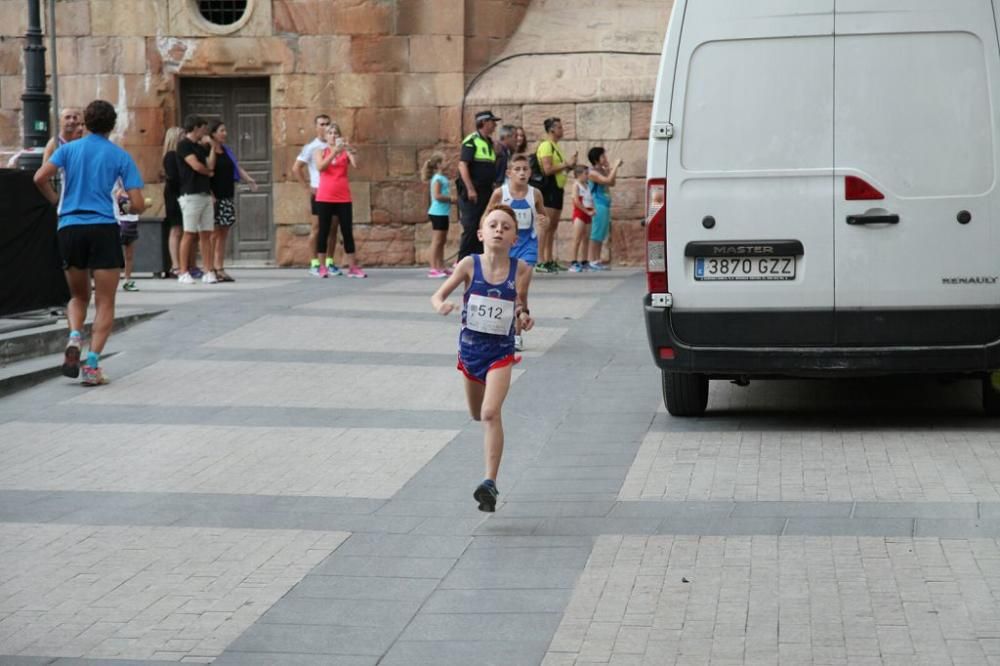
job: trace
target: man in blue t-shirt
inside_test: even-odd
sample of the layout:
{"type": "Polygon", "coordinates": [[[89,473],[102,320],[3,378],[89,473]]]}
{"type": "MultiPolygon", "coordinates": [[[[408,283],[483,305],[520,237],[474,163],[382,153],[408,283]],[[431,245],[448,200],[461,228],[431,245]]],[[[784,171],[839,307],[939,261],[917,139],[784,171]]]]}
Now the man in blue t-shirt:
{"type": "Polygon", "coordinates": [[[97,99],[88,105],[84,113],[84,122],[89,134],[82,139],[60,146],[34,176],[35,185],[51,203],[58,206],[58,245],[71,297],[67,310],[70,334],[62,368],[63,375],[74,378],[80,376],[81,336],[90,300],[90,275],[93,275],[96,311],[91,333],[90,349],[83,370],[83,384],[98,385],[106,383],[98,361],[112,329],[114,317],[114,304],[120,269],[125,266],[112,194],[119,178],[127,192],[130,213],[138,215],[146,208],[142,191],[144,183],[134,162],[128,153],[110,141],[108,136],[115,126],[117,115],[112,104],[97,99]],[[63,173],[61,198],[52,186],[51,180],[61,169],[63,173]]]}

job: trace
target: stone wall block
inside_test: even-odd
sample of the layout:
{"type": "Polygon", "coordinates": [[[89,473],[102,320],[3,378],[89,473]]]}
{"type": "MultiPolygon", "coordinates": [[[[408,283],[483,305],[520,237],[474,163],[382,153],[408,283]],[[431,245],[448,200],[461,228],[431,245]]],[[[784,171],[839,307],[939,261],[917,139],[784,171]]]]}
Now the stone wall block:
{"type": "MultiPolygon", "coordinates": [[[[162,166],[162,145],[134,145],[123,142],[120,145],[130,154],[139,169],[144,182],[149,183],[155,183],[160,181],[160,173],[162,166]]],[[[114,133],[111,139],[115,139],[114,133]]]]}
{"type": "Polygon", "coordinates": [[[417,178],[412,178],[406,181],[402,181],[403,196],[402,207],[399,212],[399,220],[404,222],[421,223],[427,221],[427,210],[429,203],[428,186],[417,178]]]}
{"type": "Polygon", "coordinates": [[[291,73],[295,66],[295,56],[285,41],[279,38],[210,37],[194,42],[189,42],[187,51],[178,66],[178,71],[185,75],[222,76],[291,73]]]}
{"type": "Polygon", "coordinates": [[[533,148],[539,142],[545,138],[544,119],[551,117],[557,117],[561,119],[564,131],[564,141],[573,140],[576,136],[576,110],[574,104],[525,104],[522,111],[522,124],[529,139],[529,147],[533,148]]]}
{"type": "Polygon", "coordinates": [[[505,38],[510,36],[518,23],[516,14],[512,15],[513,8],[508,0],[476,0],[466,3],[466,33],[481,38],[505,38]]]}
{"type": "Polygon", "coordinates": [[[331,18],[332,32],[339,34],[358,35],[362,34],[383,35],[393,34],[395,27],[395,0],[340,0],[336,2],[326,2],[321,12],[330,12],[331,18]]]}
{"type": "Polygon", "coordinates": [[[357,244],[357,255],[360,262],[365,265],[412,265],[414,261],[414,230],[413,225],[403,224],[384,225],[374,224],[362,224],[355,227],[354,232],[357,244]]]}
{"type": "Polygon", "coordinates": [[[273,217],[274,223],[280,226],[298,224],[311,224],[311,214],[309,196],[303,187],[297,182],[276,182],[272,185],[273,217]]]}
{"type": "MultiPolygon", "coordinates": [[[[82,18],[89,18],[91,27],[90,34],[95,35],[122,36],[155,36],[166,31],[169,21],[166,4],[152,1],[118,0],[90,0],[90,10],[82,18]]],[[[61,25],[61,18],[58,14],[62,9],[61,5],[78,3],[58,3],[57,8],[57,25],[61,25]]]]}
{"type": "Polygon", "coordinates": [[[22,105],[21,100],[21,96],[24,90],[24,82],[21,76],[6,76],[0,76],[0,109],[15,111],[19,111],[22,105]]]}
{"type": "Polygon", "coordinates": [[[387,147],[383,144],[360,144],[355,146],[356,150],[356,160],[359,166],[352,170],[352,178],[363,181],[382,181],[388,176],[388,168],[387,147]]]}
{"type": "Polygon", "coordinates": [[[333,32],[330,19],[331,15],[330,11],[321,11],[324,5],[329,8],[329,0],[272,0],[273,25],[276,33],[288,33],[296,35],[308,35],[329,34],[333,32]]]}
{"type": "Polygon", "coordinates": [[[646,259],[645,254],[646,250],[645,231],[637,219],[627,221],[612,221],[609,240],[611,260],[617,265],[640,266],[645,264],[646,259]]]}
{"type": "MultiPolygon", "coordinates": [[[[5,38],[0,41],[0,75],[20,75],[23,71],[23,42],[21,39],[5,38]]],[[[47,72],[51,73],[51,61],[47,62],[47,72]]]]}
{"type": "Polygon", "coordinates": [[[416,175],[417,171],[417,148],[413,146],[401,145],[403,146],[389,146],[388,151],[388,175],[391,178],[402,177],[412,177],[416,175]]]}
{"type": "Polygon", "coordinates": [[[376,224],[394,222],[398,221],[399,212],[402,208],[404,192],[400,184],[394,181],[371,182],[371,206],[372,222],[376,224]]]}
{"type": "Polygon", "coordinates": [[[627,101],[638,100],[649,101],[655,91],[656,81],[655,75],[647,77],[601,79],[599,87],[599,94],[602,100],[609,101],[627,101]]]}
{"type": "Polygon", "coordinates": [[[145,39],[138,37],[125,37],[117,38],[101,36],[97,37],[82,37],[57,40],[57,51],[60,75],[85,74],[143,74],[147,71],[145,39]]]}
{"type": "Polygon", "coordinates": [[[463,53],[464,47],[462,38],[449,35],[415,35],[410,37],[410,50],[409,71],[414,72],[449,72],[462,73],[464,69],[463,53]]]}
{"type": "Polygon", "coordinates": [[[275,262],[279,267],[302,266],[307,266],[312,256],[314,248],[310,246],[308,232],[303,235],[298,233],[298,225],[283,225],[277,227],[275,235],[276,243],[275,262]]]}
{"type": "Polygon", "coordinates": [[[350,108],[371,107],[390,107],[397,106],[399,82],[399,76],[395,74],[373,74],[341,73],[333,76],[333,99],[337,106],[350,108]]]}
{"type": "Polygon", "coordinates": [[[583,140],[621,140],[629,138],[631,131],[631,110],[628,102],[613,102],[611,103],[592,103],[578,104],[576,110],[576,138],[583,140]]]}
{"type": "Polygon", "coordinates": [[[350,37],[350,71],[359,73],[370,72],[404,72],[408,70],[409,64],[409,38],[398,36],[381,36],[362,35],[350,37]]]}
{"type": "Polygon", "coordinates": [[[272,108],[280,108],[299,107],[308,108],[317,106],[320,95],[320,89],[325,83],[323,77],[314,75],[296,74],[278,74],[270,78],[270,99],[272,108]]]}
{"type": "Polygon", "coordinates": [[[21,146],[21,129],[20,112],[12,109],[5,109],[0,109],[0,145],[9,146],[21,146]]]}
{"type": "Polygon", "coordinates": [[[355,119],[355,143],[436,143],[438,138],[439,111],[438,107],[413,107],[388,109],[366,108],[358,109],[355,119]]]}
{"type": "MultiPolygon", "coordinates": [[[[61,0],[56,7],[56,33],[58,37],[87,35],[92,34],[91,19],[91,4],[89,0],[61,0]]],[[[47,40],[48,30],[48,9],[43,1],[42,8],[42,28],[47,40]]],[[[14,3],[22,6],[24,3],[14,3]]]]}
{"type": "Polygon", "coordinates": [[[133,107],[128,110],[125,118],[119,117],[114,135],[122,145],[131,147],[138,146],[154,146],[162,149],[165,131],[165,120],[163,110],[155,107],[133,107]]]}
{"type": "Polygon", "coordinates": [[[440,141],[457,143],[462,140],[460,110],[458,107],[441,107],[439,111],[439,126],[438,137],[440,141]]]}
{"type": "Polygon", "coordinates": [[[450,106],[460,102],[462,93],[463,74],[457,73],[444,75],[432,74],[411,74],[400,76],[398,80],[399,106],[406,108],[411,107],[434,106],[450,106]]]}
{"type": "Polygon", "coordinates": [[[397,8],[396,31],[398,35],[410,35],[425,34],[463,36],[465,29],[465,0],[397,0],[397,8]]]}
{"type": "Polygon", "coordinates": [[[354,223],[361,224],[367,224],[371,223],[371,184],[367,182],[357,181],[351,181],[350,185],[353,208],[352,214],[354,223]]]}
{"type": "Polygon", "coordinates": [[[635,139],[647,139],[650,134],[650,129],[652,109],[652,102],[633,102],[630,104],[631,108],[631,129],[630,138],[635,139]]]}
{"type": "Polygon", "coordinates": [[[276,143],[272,148],[272,178],[275,183],[291,182],[301,188],[294,174],[293,168],[303,145],[291,144],[293,145],[281,145],[276,143]]]}
{"type": "Polygon", "coordinates": [[[27,11],[25,2],[18,0],[2,0],[0,3],[0,23],[3,27],[2,33],[6,36],[15,36],[20,37],[25,34],[27,27],[27,11]]]}
{"type": "Polygon", "coordinates": [[[322,36],[304,36],[297,39],[298,52],[298,58],[295,65],[295,71],[302,73],[325,74],[350,71],[350,67],[352,50],[350,37],[337,35],[326,35],[322,36]]]}

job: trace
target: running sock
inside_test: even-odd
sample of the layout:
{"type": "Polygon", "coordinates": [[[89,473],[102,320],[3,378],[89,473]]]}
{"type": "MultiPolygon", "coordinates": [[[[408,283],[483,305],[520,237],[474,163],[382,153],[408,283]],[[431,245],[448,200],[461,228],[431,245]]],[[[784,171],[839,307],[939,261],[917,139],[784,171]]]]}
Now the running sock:
{"type": "Polygon", "coordinates": [[[481,483],[489,487],[496,488],[496,486],[495,481],[494,481],[490,479],[483,479],[485,480],[481,483]]]}
{"type": "Polygon", "coordinates": [[[327,267],[331,267],[335,265],[333,259],[328,257],[326,260],[326,265],[327,267]]]}
{"type": "Polygon", "coordinates": [[[69,336],[71,340],[75,339],[76,342],[80,342],[78,341],[82,338],[81,333],[79,330],[72,330],[69,335],[69,336]]]}
{"type": "Polygon", "coordinates": [[[90,367],[95,369],[99,367],[100,354],[90,350],[87,354],[86,364],[90,367]]]}
{"type": "Polygon", "coordinates": [[[312,269],[313,268],[317,268],[320,266],[320,262],[318,258],[313,258],[310,263],[312,269]]]}

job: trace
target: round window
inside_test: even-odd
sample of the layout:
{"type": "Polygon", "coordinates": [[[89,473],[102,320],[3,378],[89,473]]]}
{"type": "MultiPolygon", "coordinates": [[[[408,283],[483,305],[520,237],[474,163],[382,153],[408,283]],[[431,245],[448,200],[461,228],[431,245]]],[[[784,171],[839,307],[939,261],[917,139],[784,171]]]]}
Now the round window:
{"type": "Polygon", "coordinates": [[[247,13],[248,0],[198,0],[197,5],[202,17],[210,23],[220,26],[232,26],[240,22],[247,13]]]}

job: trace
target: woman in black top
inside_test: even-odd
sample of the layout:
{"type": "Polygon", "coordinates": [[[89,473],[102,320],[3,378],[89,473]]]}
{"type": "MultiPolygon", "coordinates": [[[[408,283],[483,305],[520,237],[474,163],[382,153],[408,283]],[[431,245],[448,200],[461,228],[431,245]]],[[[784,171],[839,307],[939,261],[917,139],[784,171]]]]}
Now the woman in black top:
{"type": "Polygon", "coordinates": [[[164,184],[163,192],[165,221],[170,227],[168,245],[171,264],[169,275],[176,278],[179,265],[179,246],[182,233],[182,216],[178,201],[179,191],[179,176],[176,159],[176,153],[177,141],[185,134],[182,127],[172,127],[167,129],[164,141],[161,177],[164,184]]]}
{"type": "Polygon", "coordinates": [[[257,183],[239,165],[235,155],[226,144],[227,130],[224,122],[216,121],[210,127],[210,133],[216,155],[215,171],[211,179],[211,186],[215,209],[215,224],[213,237],[215,274],[219,282],[231,282],[235,280],[223,270],[223,264],[229,231],[236,222],[235,195],[235,183],[241,181],[246,181],[252,191],[257,192],[257,183]]]}

